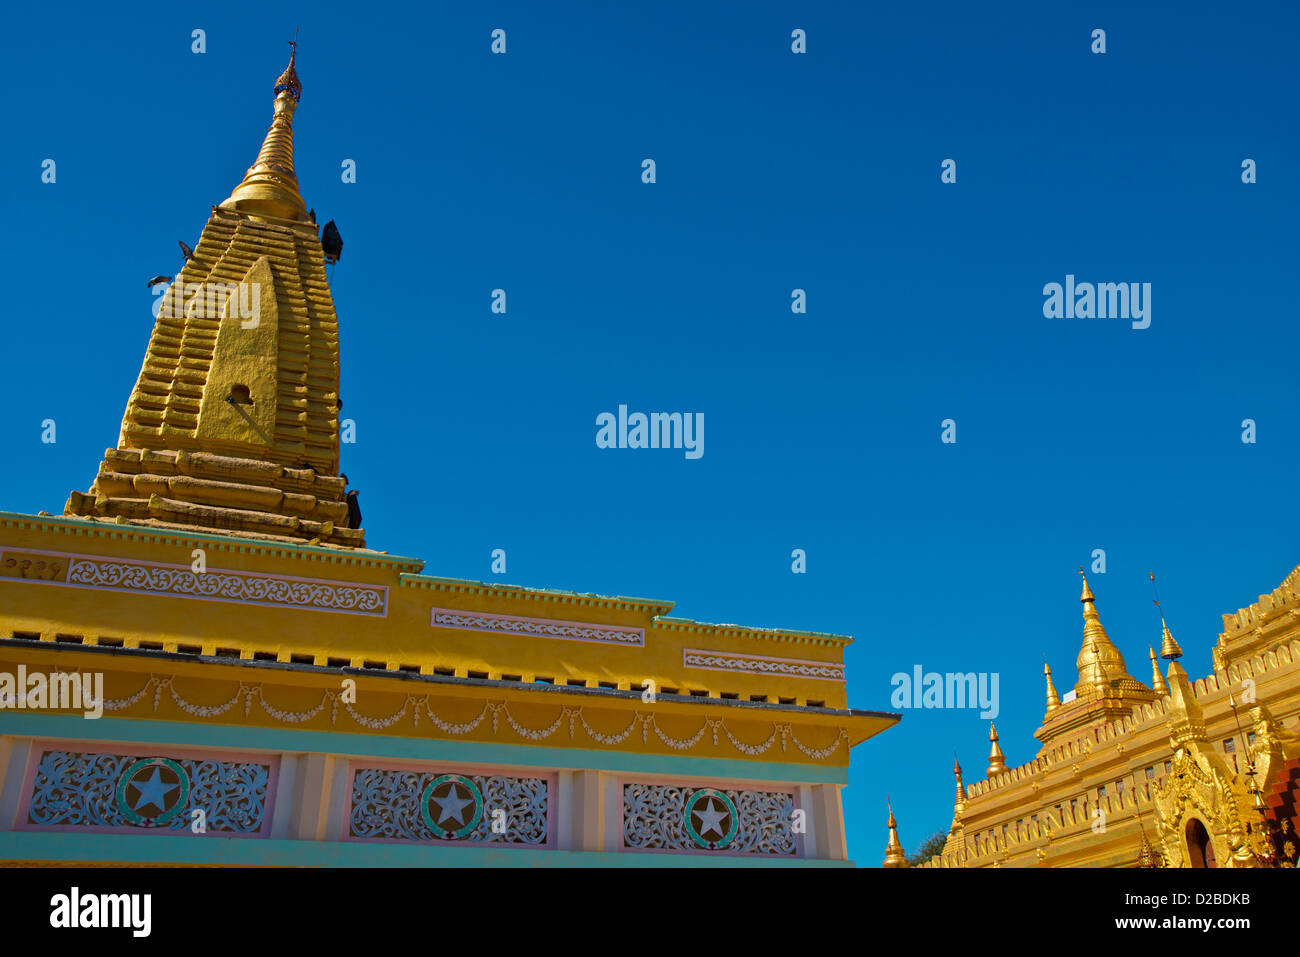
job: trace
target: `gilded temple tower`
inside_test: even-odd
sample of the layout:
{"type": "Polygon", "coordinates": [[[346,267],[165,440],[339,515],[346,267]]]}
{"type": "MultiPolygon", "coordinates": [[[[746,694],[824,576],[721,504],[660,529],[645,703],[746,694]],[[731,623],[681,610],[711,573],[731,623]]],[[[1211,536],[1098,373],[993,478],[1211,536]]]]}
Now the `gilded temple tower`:
{"type": "Polygon", "coordinates": [[[919,867],[1294,867],[1300,856],[1300,696],[1300,571],[1295,569],[1272,593],[1224,618],[1211,674],[1194,681],[1179,663],[1183,653],[1162,614],[1160,657],[1169,663],[1163,675],[1154,648],[1149,648],[1151,688],[1129,675],[1122,654],[1103,627],[1091,588],[1085,579],[1081,596],[1084,624],[1075,687],[1063,697],[1057,693],[1050,666],[1044,664],[1046,707],[1037,737],[1042,744],[1033,760],[1009,766],[991,726],[988,774],[964,788],[959,773],[953,820],[944,849],[919,867]]]}
{"type": "MultiPolygon", "coordinates": [[[[370,549],[350,515],[340,463],[338,326],[321,242],[294,172],[292,123],[301,94],[293,59],[275,85],[272,123],[253,165],[211,216],[161,307],[115,448],[107,450],[89,493],[73,492],[62,516],[0,513],[0,693],[20,675],[94,674],[102,690],[93,722],[64,700],[49,707],[0,708],[0,862],[445,866],[699,864],[704,858],[810,866],[849,865],[841,790],[848,784],[850,749],[898,723],[900,715],[849,708],[844,657],[848,635],[703,623],[672,614],[673,602],[471,581],[426,574],[423,560],[370,549]],[[189,828],[198,810],[207,824],[202,836],[189,828]]],[[[895,834],[890,858],[904,859],[895,834]]]]}
{"type": "Polygon", "coordinates": [[[296,51],[274,87],[273,120],[256,159],[230,197],[213,209],[199,240],[162,302],[137,383],[128,401],[117,447],[107,451],[89,494],[71,493],[64,513],[174,529],[208,529],[341,546],[364,546],[363,530],[349,527],[344,480],[339,474],[339,368],[338,325],[317,230],[300,195],[294,166],[292,120],[303,91],[294,64],[296,51]]]}

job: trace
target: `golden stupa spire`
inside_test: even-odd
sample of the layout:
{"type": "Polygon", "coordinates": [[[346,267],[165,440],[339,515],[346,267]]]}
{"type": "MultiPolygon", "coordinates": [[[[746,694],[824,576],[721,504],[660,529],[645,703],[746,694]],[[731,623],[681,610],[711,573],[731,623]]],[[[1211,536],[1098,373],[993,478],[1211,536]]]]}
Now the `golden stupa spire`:
{"type": "Polygon", "coordinates": [[[295,69],[296,41],[289,41],[292,49],[289,65],[276,81],[273,120],[256,159],[230,197],[220,204],[222,208],[237,210],[258,218],[266,217],[297,222],[309,222],[309,215],[300,194],[293,159],[292,119],[301,97],[302,88],[295,69]]]}
{"type": "Polygon", "coordinates": [[[887,868],[904,868],[908,866],[903,848],[899,840],[896,821],[892,811],[892,806],[887,797],[888,815],[888,842],[885,856],[882,867],[887,868]]]}
{"type": "Polygon", "coordinates": [[[64,514],[98,520],[334,547],[363,548],[366,540],[340,468],[340,423],[338,323],[317,228],[305,211],[293,169],[291,122],[300,94],[295,51],[275,87],[275,117],[257,160],[230,197],[212,212],[159,310],[139,376],[127,404],[116,448],[107,450],[89,493],[71,492],[64,514]]]}
{"type": "Polygon", "coordinates": [[[1044,665],[1044,671],[1046,682],[1046,710],[1044,718],[1045,721],[1049,718],[1060,708],[1061,702],[1057,690],[1054,685],[1050,666],[1045,660],[1044,665]]]}
{"type": "Polygon", "coordinates": [[[1149,648],[1149,653],[1152,669],[1152,690],[1158,695],[1162,696],[1167,695],[1169,691],[1164,679],[1160,672],[1157,657],[1153,648],[1149,648]]]}
{"type": "Polygon", "coordinates": [[[1116,679],[1129,678],[1123,657],[1118,648],[1113,644],[1100,620],[1093,594],[1081,567],[1082,586],[1081,601],[1083,608],[1084,628],[1082,646],[1076,661],[1078,672],[1078,680],[1075,687],[1079,695],[1105,693],[1116,679]]]}
{"type": "Polygon", "coordinates": [[[962,769],[954,753],[954,773],[956,781],[956,789],[954,805],[954,815],[950,833],[954,833],[960,830],[962,814],[967,800],[967,796],[962,777],[962,769]]]}
{"type": "Polygon", "coordinates": [[[991,743],[989,758],[989,765],[986,777],[991,778],[998,774],[1006,772],[1007,768],[1004,756],[999,745],[999,740],[995,726],[991,721],[989,739],[991,743]]]}

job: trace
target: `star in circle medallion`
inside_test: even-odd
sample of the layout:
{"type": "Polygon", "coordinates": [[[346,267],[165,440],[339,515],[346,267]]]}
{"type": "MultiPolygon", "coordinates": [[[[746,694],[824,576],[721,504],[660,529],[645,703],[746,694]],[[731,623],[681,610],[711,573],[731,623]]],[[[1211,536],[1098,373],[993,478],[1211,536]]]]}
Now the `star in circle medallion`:
{"type": "Polygon", "coordinates": [[[705,788],[694,792],[685,800],[685,822],[688,835],[697,846],[711,850],[724,849],[733,842],[739,831],[739,816],[735,803],[721,790],[705,788]]]}
{"type": "Polygon", "coordinates": [[[190,792],[190,781],[187,773],[177,762],[164,758],[149,758],[134,762],[120,776],[116,789],[116,808],[130,824],[146,827],[156,827],[165,825],[174,819],[188,804],[190,792]]]}
{"type": "Polygon", "coordinates": [[[469,778],[454,774],[445,774],[434,778],[425,788],[421,798],[421,812],[426,825],[438,838],[454,840],[464,839],[476,829],[483,815],[483,799],[481,791],[469,778]]]}

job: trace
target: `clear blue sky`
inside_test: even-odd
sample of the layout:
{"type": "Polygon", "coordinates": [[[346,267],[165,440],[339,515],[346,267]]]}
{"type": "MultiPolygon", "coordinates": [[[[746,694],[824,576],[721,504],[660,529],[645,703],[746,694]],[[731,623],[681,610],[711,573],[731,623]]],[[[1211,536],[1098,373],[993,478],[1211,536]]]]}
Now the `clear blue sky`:
{"type": "MultiPolygon", "coordinates": [[[[24,4],[9,10],[0,59],[6,102],[0,261],[4,282],[0,509],[59,512],[70,489],[85,490],[116,433],[152,327],[147,278],[179,269],[178,238],[190,243],[257,154],[294,27],[301,27],[296,162],[306,203],[338,222],[347,247],[332,280],[342,330],[343,396],[359,437],[344,453],[373,547],[425,559],[431,574],[490,580],[490,550],[507,549],[509,583],[671,599],[685,617],[851,634],[849,697],[855,707],[889,710],[890,675],[913,668],[1001,674],[1001,741],[1013,765],[1035,756],[1045,653],[1063,691],[1072,684],[1080,634],[1077,566],[1105,547],[1109,571],[1092,578],[1103,620],[1139,679],[1150,680],[1145,648],[1160,634],[1145,573],[1152,568],[1192,675],[1207,674],[1220,617],[1273,588],[1300,559],[1296,533],[1297,25],[1296,6],[1060,4],[866,6],[852,3],[386,5],[343,3],[298,6],[157,4],[130,9],[24,4]],[[623,403],[633,410],[704,412],[706,454],[695,462],[674,451],[597,450],[594,417],[623,403]],[[1044,318],[1042,287],[1070,273],[1086,281],[1152,282],[1152,325],[1044,318]],[[508,54],[491,56],[489,32],[507,29],[508,54]],[[793,288],[807,289],[808,315],[790,313],[793,288]],[[942,419],[957,420],[957,445],[939,443],[942,419]],[[507,316],[488,310],[495,287],[508,291],[507,316]],[[794,547],[808,550],[808,574],[790,573],[794,547]],[[808,54],[790,53],[793,28],[807,30],[808,54]],[[191,54],[191,29],[207,30],[207,54],[191,54]],[[1107,54],[1090,53],[1092,29],[1107,30],[1107,54]],[[956,185],[939,182],[944,158],[958,161],[956,185]],[[1258,421],[1258,443],[1241,443],[1242,419],[1258,421]],[[44,418],[57,420],[57,444],[39,442],[44,418]],[[40,183],[42,159],[57,160],[57,183],[40,183]],[[357,160],[358,183],[339,181],[344,158],[357,160]],[[1258,183],[1241,183],[1242,159],[1258,162],[1258,183]],[[640,181],[645,157],[657,160],[658,183],[640,181]]],[[[972,711],[910,711],[898,728],[856,749],[846,801],[851,855],[869,865],[883,856],[885,794],[892,794],[908,850],[950,821],[954,746],[974,781],[985,769],[987,725],[972,711]]]]}

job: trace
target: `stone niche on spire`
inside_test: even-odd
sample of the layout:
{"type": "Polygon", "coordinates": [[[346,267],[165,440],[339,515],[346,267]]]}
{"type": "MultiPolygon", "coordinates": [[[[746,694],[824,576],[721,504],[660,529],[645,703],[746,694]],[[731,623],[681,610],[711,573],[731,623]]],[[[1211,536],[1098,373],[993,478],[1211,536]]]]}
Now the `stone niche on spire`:
{"type": "Polygon", "coordinates": [[[300,196],[293,161],[292,120],[302,93],[294,64],[295,54],[276,84],[273,120],[257,158],[228,199],[213,210],[196,246],[161,302],[140,375],[129,399],[116,449],[108,449],[89,493],[72,492],[65,514],[177,529],[196,529],[333,546],[364,547],[364,531],[349,527],[344,478],[339,475],[339,366],[338,325],[317,230],[300,196]]]}
{"type": "Polygon", "coordinates": [[[1157,697],[1152,689],[1129,675],[1122,653],[1109,637],[1101,621],[1090,586],[1084,577],[1080,600],[1083,607],[1083,634],[1080,650],[1076,660],[1078,675],[1073,699],[1052,707],[1055,690],[1051,685],[1048,671],[1049,701],[1043,724],[1035,734],[1045,748],[1053,742],[1077,732],[1131,714],[1135,706],[1152,701],[1157,697]]]}

